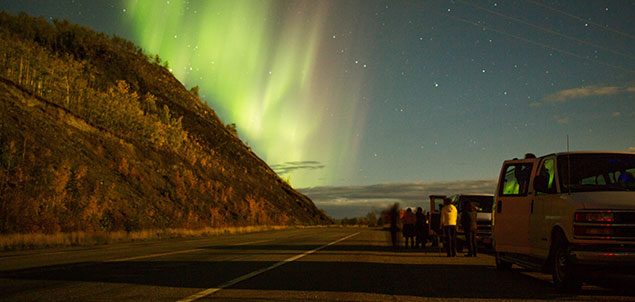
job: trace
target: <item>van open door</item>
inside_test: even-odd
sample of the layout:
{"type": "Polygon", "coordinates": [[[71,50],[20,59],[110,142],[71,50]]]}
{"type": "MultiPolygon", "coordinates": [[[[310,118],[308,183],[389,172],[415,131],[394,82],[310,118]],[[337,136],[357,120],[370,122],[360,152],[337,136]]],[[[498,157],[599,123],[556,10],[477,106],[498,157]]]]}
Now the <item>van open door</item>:
{"type": "Polygon", "coordinates": [[[536,173],[537,165],[537,159],[533,158],[531,159],[511,160],[505,161],[500,173],[497,190],[495,196],[493,227],[494,247],[497,252],[528,254],[530,249],[529,240],[529,232],[530,218],[534,193],[532,188],[530,188],[531,176],[536,173]]]}

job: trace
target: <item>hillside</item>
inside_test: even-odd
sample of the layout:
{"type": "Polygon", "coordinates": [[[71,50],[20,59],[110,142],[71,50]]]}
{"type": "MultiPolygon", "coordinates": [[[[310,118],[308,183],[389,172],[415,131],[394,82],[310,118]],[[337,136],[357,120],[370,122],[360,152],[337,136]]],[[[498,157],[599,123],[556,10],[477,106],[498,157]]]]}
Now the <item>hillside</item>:
{"type": "Polygon", "coordinates": [[[331,222],[307,197],[297,192],[281,179],[239,139],[231,127],[226,127],[215,114],[197,95],[197,88],[188,91],[162,64],[160,58],[146,56],[136,45],[117,37],[110,37],[64,21],[48,22],[44,19],[0,13],[0,87],[0,234],[37,232],[108,231],[253,225],[322,224],[331,222]]]}

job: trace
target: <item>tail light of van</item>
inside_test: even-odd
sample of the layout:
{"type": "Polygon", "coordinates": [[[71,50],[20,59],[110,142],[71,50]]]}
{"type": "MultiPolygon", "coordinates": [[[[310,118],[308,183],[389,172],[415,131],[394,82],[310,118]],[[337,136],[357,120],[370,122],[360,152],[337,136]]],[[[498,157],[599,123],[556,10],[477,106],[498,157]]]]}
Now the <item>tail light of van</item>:
{"type": "Polygon", "coordinates": [[[610,211],[599,211],[597,212],[576,212],[575,215],[574,222],[579,223],[614,223],[614,213],[610,211]]]}
{"type": "Polygon", "coordinates": [[[588,236],[599,237],[610,237],[614,235],[614,232],[612,228],[607,226],[576,226],[578,225],[574,226],[574,235],[580,237],[588,236]]]}
{"type": "Polygon", "coordinates": [[[573,228],[575,237],[583,239],[602,238],[608,239],[615,235],[614,233],[613,224],[615,221],[615,217],[613,212],[608,210],[604,211],[591,211],[587,210],[585,211],[581,211],[575,212],[573,228]]]}
{"type": "Polygon", "coordinates": [[[582,209],[575,212],[573,219],[573,228],[574,238],[596,240],[594,239],[607,240],[635,241],[635,211],[631,210],[602,210],[596,209],[582,210],[582,209]]]}

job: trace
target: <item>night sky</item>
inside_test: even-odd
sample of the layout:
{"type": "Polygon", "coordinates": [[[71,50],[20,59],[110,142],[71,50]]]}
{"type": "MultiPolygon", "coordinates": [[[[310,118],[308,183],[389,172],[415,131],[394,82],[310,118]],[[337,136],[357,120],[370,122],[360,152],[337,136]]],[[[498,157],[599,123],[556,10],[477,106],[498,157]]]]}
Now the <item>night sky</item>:
{"type": "Polygon", "coordinates": [[[223,1],[93,1],[16,1],[0,0],[0,9],[13,13],[24,11],[31,15],[63,19],[131,40],[149,54],[158,54],[187,87],[200,86],[200,93],[226,124],[235,123],[241,138],[285,179],[312,197],[317,204],[335,216],[354,215],[370,206],[383,206],[396,200],[408,205],[424,199],[426,194],[481,190],[491,194],[502,161],[530,152],[540,155],[567,150],[567,134],[571,150],[635,150],[635,1],[374,1],[370,0],[350,1],[223,1]],[[342,210],[359,204],[358,210],[342,210]]]}

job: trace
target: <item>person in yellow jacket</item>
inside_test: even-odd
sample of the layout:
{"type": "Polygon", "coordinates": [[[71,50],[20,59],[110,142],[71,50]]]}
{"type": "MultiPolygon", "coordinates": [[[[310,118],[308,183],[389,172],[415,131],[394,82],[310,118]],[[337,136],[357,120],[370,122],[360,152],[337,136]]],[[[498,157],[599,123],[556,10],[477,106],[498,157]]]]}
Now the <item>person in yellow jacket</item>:
{"type": "Polygon", "coordinates": [[[456,208],[451,202],[450,198],[444,198],[444,205],[441,211],[441,224],[443,228],[444,234],[444,245],[448,257],[456,257],[456,231],[457,219],[458,213],[456,208]]]}

